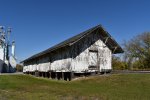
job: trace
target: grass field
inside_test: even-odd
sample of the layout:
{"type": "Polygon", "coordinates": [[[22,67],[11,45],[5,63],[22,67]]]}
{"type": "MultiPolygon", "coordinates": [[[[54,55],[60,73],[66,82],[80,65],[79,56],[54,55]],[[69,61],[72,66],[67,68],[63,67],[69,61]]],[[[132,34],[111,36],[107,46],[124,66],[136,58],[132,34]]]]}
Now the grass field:
{"type": "Polygon", "coordinates": [[[0,75],[0,100],[150,100],[150,74],[113,74],[115,75],[102,76],[98,76],[86,78],[70,82],[53,80],[42,78],[38,78],[28,75],[0,75]]]}

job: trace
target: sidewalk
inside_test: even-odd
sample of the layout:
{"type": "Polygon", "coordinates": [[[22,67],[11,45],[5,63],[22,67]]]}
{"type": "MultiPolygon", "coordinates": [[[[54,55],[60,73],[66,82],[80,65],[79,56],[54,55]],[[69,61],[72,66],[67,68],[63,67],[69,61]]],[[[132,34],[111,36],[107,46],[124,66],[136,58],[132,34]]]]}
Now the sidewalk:
{"type": "Polygon", "coordinates": [[[17,72],[13,73],[0,73],[0,75],[19,75],[24,73],[22,72],[17,72]]]}

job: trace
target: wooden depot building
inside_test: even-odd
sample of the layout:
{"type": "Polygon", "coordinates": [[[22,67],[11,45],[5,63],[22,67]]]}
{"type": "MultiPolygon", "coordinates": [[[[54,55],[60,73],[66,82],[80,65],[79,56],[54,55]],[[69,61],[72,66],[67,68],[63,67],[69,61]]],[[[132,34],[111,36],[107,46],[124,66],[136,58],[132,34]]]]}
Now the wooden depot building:
{"type": "Polygon", "coordinates": [[[112,37],[108,32],[104,30],[104,28],[100,25],[98,25],[77,35],[70,38],[46,50],[32,56],[28,58],[23,61],[22,62],[24,66],[23,71],[25,73],[40,76],[57,79],[71,80],[73,77],[81,75],[90,75],[102,73],[107,73],[111,72],[112,68],[111,61],[112,63],[112,54],[123,53],[123,50],[119,45],[112,37]]]}

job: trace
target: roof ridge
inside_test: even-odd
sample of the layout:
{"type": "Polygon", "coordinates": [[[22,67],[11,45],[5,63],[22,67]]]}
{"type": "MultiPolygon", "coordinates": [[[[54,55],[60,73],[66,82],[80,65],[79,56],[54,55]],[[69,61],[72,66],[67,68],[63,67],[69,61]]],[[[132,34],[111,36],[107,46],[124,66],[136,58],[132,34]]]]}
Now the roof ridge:
{"type": "Polygon", "coordinates": [[[106,31],[105,30],[102,26],[103,25],[100,24],[96,25],[96,26],[89,29],[80,33],[73,36],[55,45],[51,47],[36,54],[35,54],[32,56],[22,61],[22,62],[38,57],[44,55],[44,54],[49,53],[55,50],[66,46],[70,46],[77,42],[85,36],[91,33],[95,30],[99,28],[101,28],[108,37],[111,37],[112,42],[116,43],[112,45],[114,45],[118,46],[121,51],[119,52],[123,52],[122,48],[120,47],[118,43],[114,40],[110,34],[106,31]]]}
{"type": "MultiPolygon", "coordinates": [[[[87,30],[73,36],[55,45],[47,49],[33,55],[26,59],[26,60],[30,59],[43,55],[49,51],[49,52],[57,49],[68,45],[70,46],[71,44],[69,43],[75,42],[77,40],[81,39],[79,38],[83,36],[83,35],[87,35],[86,34],[91,32],[88,31],[93,31],[98,28],[101,27],[103,27],[99,24],[87,30]],[[75,40],[73,41],[70,41],[74,38],[77,37],[77,39],[73,39],[75,40]],[[79,36],[80,37],[78,37],[78,36],[79,36]],[[67,43],[66,44],[66,42],[67,42],[67,43]],[[81,35],[81,36],[80,36],[80,35],[81,35]]],[[[24,61],[25,61],[25,60],[24,59],[24,61]]],[[[23,62],[23,61],[22,60],[22,62],[23,62]]]]}

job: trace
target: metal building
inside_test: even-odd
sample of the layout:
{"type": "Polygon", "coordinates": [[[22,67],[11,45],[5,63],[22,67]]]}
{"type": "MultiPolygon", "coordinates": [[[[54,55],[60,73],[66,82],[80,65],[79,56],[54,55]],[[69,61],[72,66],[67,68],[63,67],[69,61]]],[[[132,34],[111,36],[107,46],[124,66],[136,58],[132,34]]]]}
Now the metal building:
{"type": "Polygon", "coordinates": [[[16,66],[17,61],[16,63],[15,52],[15,42],[14,40],[11,44],[9,38],[11,32],[11,28],[8,28],[6,31],[4,27],[5,26],[0,26],[0,73],[6,73],[15,72],[16,66]],[[11,49],[11,54],[10,51],[10,47],[11,49]]]}
{"type": "Polygon", "coordinates": [[[103,27],[99,25],[68,39],[46,50],[32,56],[22,61],[24,65],[23,72],[25,73],[32,74],[37,76],[41,76],[54,78],[67,80],[67,79],[71,80],[72,77],[80,75],[87,75],[103,73],[107,72],[111,72],[112,68],[111,64],[112,58],[112,54],[120,53],[124,53],[122,49],[109,33],[105,31],[103,27]]]}

